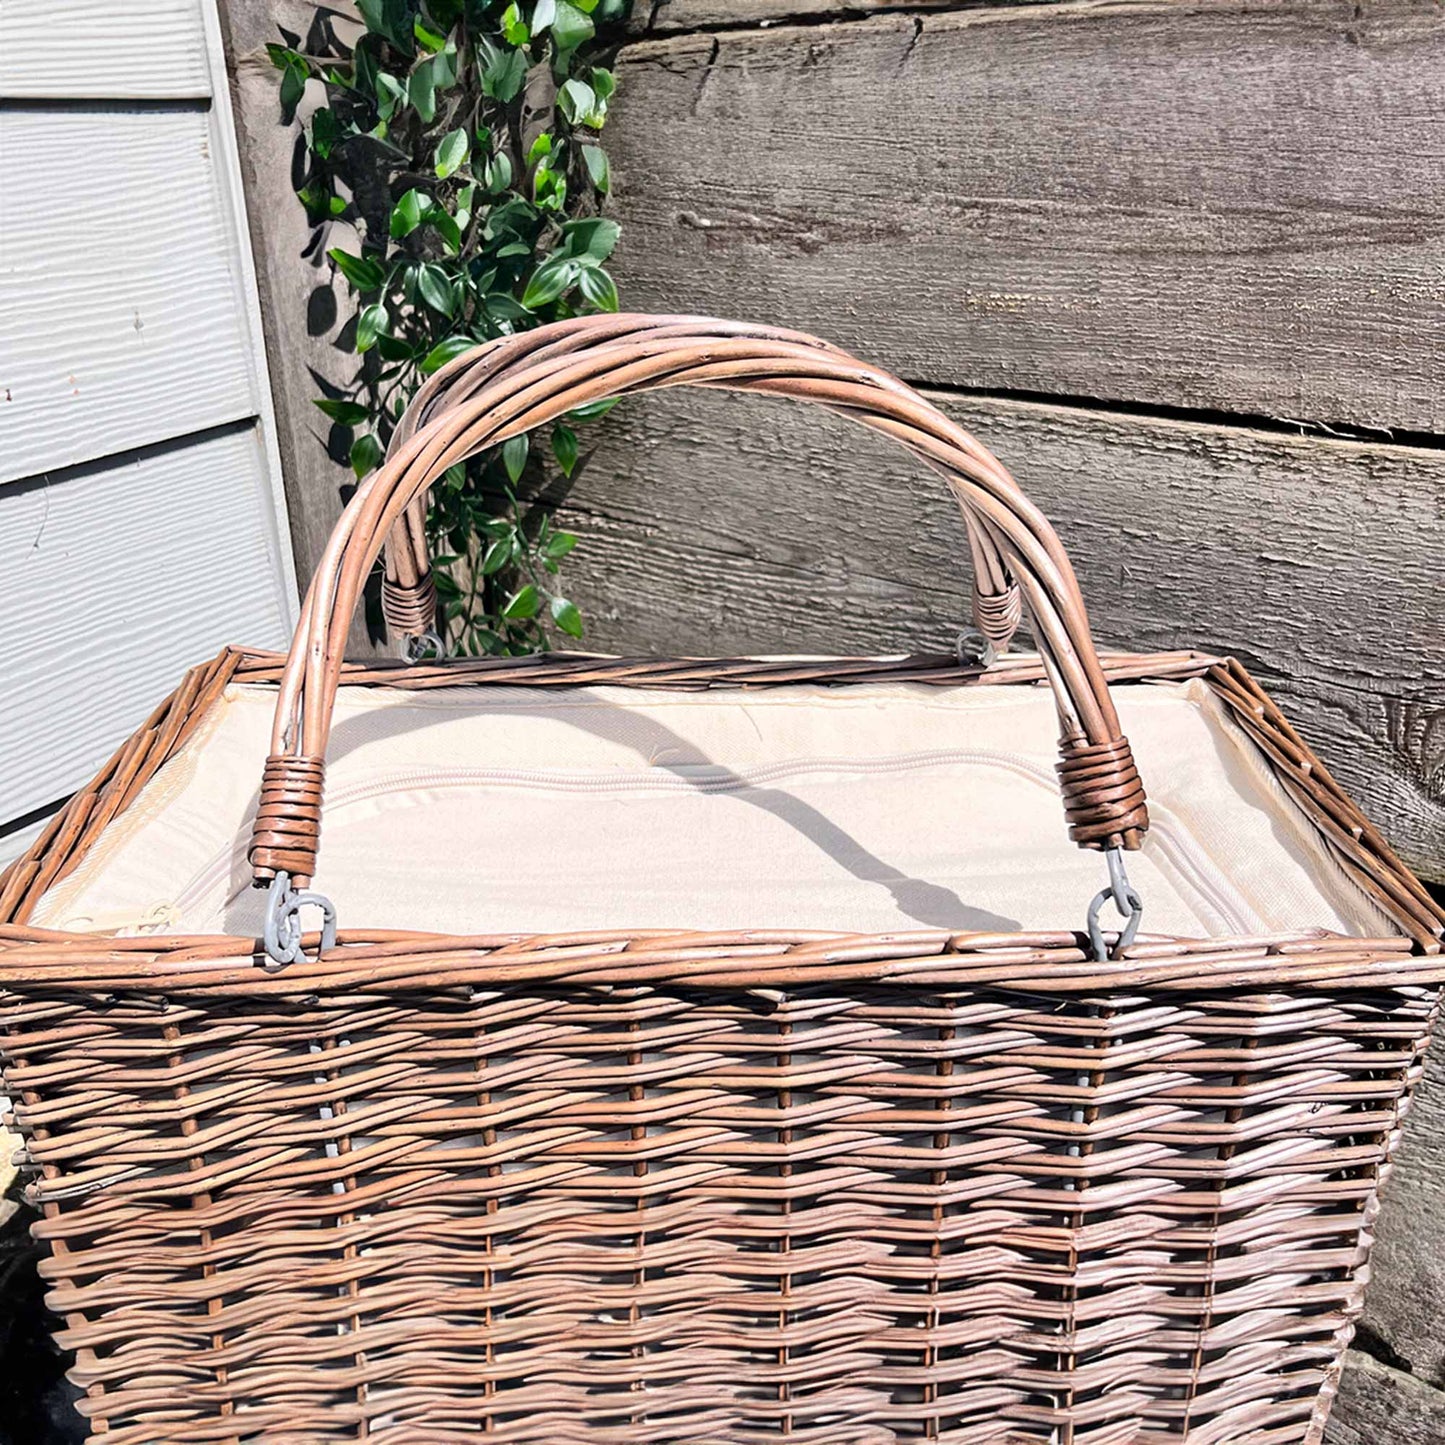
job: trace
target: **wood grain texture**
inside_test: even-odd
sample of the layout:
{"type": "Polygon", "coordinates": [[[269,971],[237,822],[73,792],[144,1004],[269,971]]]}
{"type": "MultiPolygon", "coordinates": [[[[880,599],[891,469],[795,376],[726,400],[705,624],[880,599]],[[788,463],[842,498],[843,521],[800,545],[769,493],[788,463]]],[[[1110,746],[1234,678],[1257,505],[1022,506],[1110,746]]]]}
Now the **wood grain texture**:
{"type": "Polygon", "coordinates": [[[36,481],[0,491],[0,565],[6,580],[0,596],[0,786],[5,816],[15,817],[59,799],[84,782],[117,744],[145,717],[186,667],[234,640],[281,646],[289,641],[290,587],[280,560],[283,545],[261,448],[253,426],[222,430],[194,444],[165,447],[79,470],[52,484],[36,481]]]}
{"type": "MultiPolygon", "coordinates": [[[[1194,646],[1238,655],[1263,681],[1404,854],[1428,877],[1445,878],[1445,793],[1440,786],[1445,729],[1445,616],[1438,569],[1445,528],[1445,453],[1294,438],[1260,432],[929,393],[995,451],[1059,528],[1081,574],[1097,638],[1145,650],[1194,646]]],[[[585,540],[568,566],[568,585],[589,619],[588,644],[609,650],[718,655],[738,650],[863,652],[948,647],[968,614],[966,552],[962,526],[938,482],[897,448],[814,409],[729,395],[678,392],[627,402],[609,417],[565,509],[585,540]]]]}
{"type": "MultiPolygon", "coordinates": [[[[915,0],[903,5],[896,0],[655,0],[634,5],[628,21],[633,30],[661,33],[721,27],[741,27],[772,24],[800,19],[838,20],[902,9],[917,11],[940,9],[962,9],[976,0],[915,0]]],[[[1003,0],[1003,3],[1036,3],[1036,0],[1003,0]]]]}
{"type": "Polygon", "coordinates": [[[0,299],[0,480],[22,478],[255,414],[257,385],[235,262],[236,244],[206,110],[26,110],[0,111],[0,226],[3,230],[5,284],[0,299]],[[85,184],[69,183],[80,157],[84,158],[85,184]]]}
{"type": "MultiPolygon", "coordinates": [[[[1441,1312],[1445,1305],[1445,1042],[1442,1038],[1431,1051],[1424,1080],[1414,1102],[1402,1145],[1385,1192],[1386,1204],[1379,1223],[1373,1269],[1382,1286],[1367,1295],[1365,1325],[1385,1341],[1416,1378],[1445,1392],[1445,1340],[1442,1336],[1441,1312]]],[[[1445,1439],[1445,1396],[1440,1395],[1439,1438],[1445,1439]]]]}
{"type": "MultiPolygon", "coordinates": [[[[227,0],[221,11],[231,73],[231,90],[272,386],[294,555],[303,593],[354,482],[340,436],[328,451],[335,430],[311,400],[345,386],[356,372],[357,359],[339,340],[354,312],[354,300],[344,280],[334,274],[325,253],[332,245],[355,249],[355,234],[349,226],[329,225],[319,241],[294,193],[299,131],[280,122],[279,77],[264,48],[283,31],[305,40],[312,25],[341,24],[338,14],[305,0],[227,0]]],[[[349,651],[359,656],[378,652],[359,617],[349,635],[349,651]]]]}
{"type": "Polygon", "coordinates": [[[119,3],[109,0],[0,0],[0,98],[178,99],[208,97],[211,93],[200,0],[146,0],[142,3],[119,3]]]}
{"type": "Polygon", "coordinates": [[[635,42],[620,53],[618,103],[608,132],[622,235],[616,268],[630,307],[763,316],[848,345],[915,381],[1420,430],[1445,430],[1445,170],[1437,163],[1445,144],[1445,9],[1403,0],[1358,6],[1339,0],[1183,0],[1179,3],[1088,3],[884,16],[841,25],[768,28],[635,42]]]}
{"type": "Polygon", "coordinates": [[[1445,1438],[1445,1395],[1411,1375],[1392,1368],[1356,1350],[1347,1351],[1345,1369],[1325,1437],[1325,1445],[1439,1445],[1445,1438]]]}

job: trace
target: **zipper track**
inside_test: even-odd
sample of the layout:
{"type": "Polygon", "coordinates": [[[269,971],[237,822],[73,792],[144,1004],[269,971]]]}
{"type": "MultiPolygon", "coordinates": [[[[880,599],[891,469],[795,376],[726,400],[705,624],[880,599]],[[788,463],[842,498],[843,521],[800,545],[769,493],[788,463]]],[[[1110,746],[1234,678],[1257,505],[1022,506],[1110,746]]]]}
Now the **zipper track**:
{"type": "MultiPolygon", "coordinates": [[[[623,773],[610,777],[593,772],[522,768],[462,767],[392,771],[338,789],[326,799],[326,811],[332,815],[350,806],[410,791],[500,786],[596,796],[627,794],[721,794],[741,792],[795,778],[841,773],[862,777],[901,774],[934,767],[956,765],[1004,768],[1058,796],[1059,789],[1053,772],[1023,756],[991,750],[939,749],[870,759],[828,758],[772,763],[747,769],[731,769],[719,764],[656,764],[647,773],[623,773]]],[[[1169,865],[1187,894],[1195,895],[1194,909],[1216,912],[1226,932],[1245,933],[1262,929],[1262,922],[1187,830],[1168,811],[1152,804],[1150,839],[1159,856],[1155,863],[1169,865]]],[[[215,854],[180,890],[169,908],[180,918],[233,873],[246,848],[243,842],[215,854]]]]}

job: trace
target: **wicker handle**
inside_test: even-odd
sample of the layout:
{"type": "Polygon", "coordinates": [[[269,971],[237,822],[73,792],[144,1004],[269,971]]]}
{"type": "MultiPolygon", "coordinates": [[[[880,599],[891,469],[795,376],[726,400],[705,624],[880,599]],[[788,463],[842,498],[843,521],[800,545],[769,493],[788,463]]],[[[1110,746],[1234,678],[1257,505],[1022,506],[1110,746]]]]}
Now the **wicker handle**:
{"type": "Polygon", "coordinates": [[[897,379],[808,338],[697,318],[598,317],[542,327],[499,364],[495,348],[466,383],[459,365],[449,406],[400,444],[394,455],[358,489],[339,521],[313,579],[283,675],[250,852],[256,883],[303,886],[313,876],[318,843],[325,754],[350,617],[387,534],[446,469],[470,455],[603,398],[683,384],[721,387],[817,402],[901,442],[945,477],[980,535],[1017,580],[1034,620],[1036,640],[1056,697],[1061,723],[1060,778],[1070,835],[1083,847],[1137,849],[1148,822],[1144,792],[1098,661],[1074,572],[1053,529],[987,449],[897,379]]]}
{"type": "MultiPolygon", "coordinates": [[[[545,328],[481,345],[453,360],[426,381],[399,420],[388,449],[388,458],[397,455],[417,432],[510,374],[540,361],[565,357],[598,341],[696,335],[696,318],[622,314],[602,324],[597,318],[545,328]]],[[[390,529],[385,546],[381,604],[389,631],[405,657],[417,639],[436,635],[438,602],[426,531],[428,488],[417,495],[390,529]]],[[[995,655],[1006,653],[1022,619],[1021,595],[993,538],[967,505],[962,507],[973,559],[972,612],[976,628],[995,655]]],[[[806,334],[745,323],[708,320],[710,334],[798,343],[843,360],[854,361],[839,349],[806,334]]]]}

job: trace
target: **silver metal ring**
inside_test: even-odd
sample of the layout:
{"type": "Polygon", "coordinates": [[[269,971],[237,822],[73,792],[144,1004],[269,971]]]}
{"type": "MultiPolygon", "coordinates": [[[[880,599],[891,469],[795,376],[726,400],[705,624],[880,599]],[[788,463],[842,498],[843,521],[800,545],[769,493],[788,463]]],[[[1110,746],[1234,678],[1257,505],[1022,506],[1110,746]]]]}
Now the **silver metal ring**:
{"type": "Polygon", "coordinates": [[[309,889],[299,890],[292,888],[289,873],[278,870],[269,886],[263,929],[263,945],[272,968],[280,968],[303,960],[305,956],[302,947],[303,932],[299,915],[302,907],[315,906],[322,910],[321,953],[336,946],[337,920],[334,905],[326,896],[309,889]]]}
{"type": "Polygon", "coordinates": [[[1125,867],[1122,848],[1112,848],[1104,850],[1109,874],[1109,885],[1098,893],[1090,903],[1087,916],[1088,933],[1096,962],[1106,962],[1117,957],[1134,942],[1141,922],[1143,907],[1142,898],[1130,882],[1125,867]],[[1099,913],[1105,901],[1112,901],[1116,910],[1126,921],[1111,952],[1106,943],[1099,913]]]}

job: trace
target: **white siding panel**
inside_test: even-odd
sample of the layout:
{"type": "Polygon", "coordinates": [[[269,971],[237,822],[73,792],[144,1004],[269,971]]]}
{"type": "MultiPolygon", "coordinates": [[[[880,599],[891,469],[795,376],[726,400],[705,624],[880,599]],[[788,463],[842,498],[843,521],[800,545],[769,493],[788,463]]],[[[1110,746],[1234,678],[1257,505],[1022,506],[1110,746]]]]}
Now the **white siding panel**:
{"type": "Polygon", "coordinates": [[[258,413],[257,387],[234,231],[207,110],[0,110],[0,481],[25,477],[258,413]]]}
{"type": "Polygon", "coordinates": [[[211,94],[200,0],[0,0],[0,97],[146,99],[205,97],[211,94]]]}
{"type": "MultiPolygon", "coordinates": [[[[53,811],[37,820],[0,836],[0,870],[2,870],[29,847],[49,823],[53,811]]],[[[6,1141],[0,1138],[0,1150],[2,1152],[6,1141]]]]}
{"type": "Polygon", "coordinates": [[[287,643],[292,602],[263,451],[254,426],[92,467],[52,484],[33,482],[0,491],[0,735],[0,816],[18,817],[80,786],[175,685],[185,669],[234,641],[276,647],[287,643]]]}

